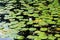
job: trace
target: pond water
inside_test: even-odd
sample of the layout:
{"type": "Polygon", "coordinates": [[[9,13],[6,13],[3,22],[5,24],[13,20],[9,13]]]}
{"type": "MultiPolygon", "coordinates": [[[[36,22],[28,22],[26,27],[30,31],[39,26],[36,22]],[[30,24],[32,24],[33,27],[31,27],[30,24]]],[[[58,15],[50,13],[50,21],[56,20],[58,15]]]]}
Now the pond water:
{"type": "Polygon", "coordinates": [[[12,40],[14,39],[8,38],[0,38],[0,40],[12,40]]]}

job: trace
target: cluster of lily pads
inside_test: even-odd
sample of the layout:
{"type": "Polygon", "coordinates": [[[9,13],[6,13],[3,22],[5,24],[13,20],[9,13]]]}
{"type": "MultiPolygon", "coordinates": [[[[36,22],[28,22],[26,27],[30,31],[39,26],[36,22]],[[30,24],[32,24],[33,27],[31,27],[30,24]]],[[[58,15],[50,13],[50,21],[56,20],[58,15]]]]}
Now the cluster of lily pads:
{"type": "Polygon", "coordinates": [[[58,0],[0,0],[0,38],[11,38],[13,40],[60,40],[60,1],[58,0]]]}

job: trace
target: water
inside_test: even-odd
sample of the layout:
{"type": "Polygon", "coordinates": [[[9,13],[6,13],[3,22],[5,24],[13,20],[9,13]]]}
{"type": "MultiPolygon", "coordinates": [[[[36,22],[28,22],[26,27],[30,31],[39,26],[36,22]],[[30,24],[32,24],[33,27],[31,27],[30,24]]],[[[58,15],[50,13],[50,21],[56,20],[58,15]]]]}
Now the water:
{"type": "Polygon", "coordinates": [[[0,38],[0,40],[12,40],[14,39],[8,38],[0,38]]]}

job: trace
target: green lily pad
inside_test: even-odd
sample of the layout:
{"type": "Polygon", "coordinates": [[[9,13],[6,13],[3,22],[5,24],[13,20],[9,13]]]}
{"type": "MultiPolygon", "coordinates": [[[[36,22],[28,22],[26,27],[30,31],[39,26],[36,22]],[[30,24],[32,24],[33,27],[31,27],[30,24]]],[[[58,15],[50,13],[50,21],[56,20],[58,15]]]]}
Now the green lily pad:
{"type": "Polygon", "coordinates": [[[30,31],[35,31],[37,29],[35,28],[29,28],[30,31]]]}
{"type": "Polygon", "coordinates": [[[40,28],[41,31],[47,31],[49,29],[45,28],[40,28]]]}

